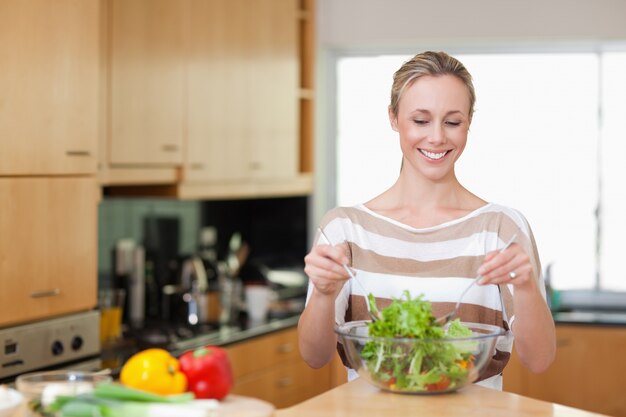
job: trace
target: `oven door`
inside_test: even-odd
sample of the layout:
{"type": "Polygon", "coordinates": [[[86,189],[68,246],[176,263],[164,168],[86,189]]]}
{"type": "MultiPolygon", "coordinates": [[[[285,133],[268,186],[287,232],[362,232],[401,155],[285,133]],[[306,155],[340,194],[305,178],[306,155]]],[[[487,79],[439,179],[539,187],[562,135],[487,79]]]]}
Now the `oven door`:
{"type": "Polygon", "coordinates": [[[101,365],[99,337],[99,314],[98,310],[94,310],[0,329],[0,382],[9,382],[22,373],[56,369],[63,369],[82,370],[91,372],[100,370],[101,365]]]}

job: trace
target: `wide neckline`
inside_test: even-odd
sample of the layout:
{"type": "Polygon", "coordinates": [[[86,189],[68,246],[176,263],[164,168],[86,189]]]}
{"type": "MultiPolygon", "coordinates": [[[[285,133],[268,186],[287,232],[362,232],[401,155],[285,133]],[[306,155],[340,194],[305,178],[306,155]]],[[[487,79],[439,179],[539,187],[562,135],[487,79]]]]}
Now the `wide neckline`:
{"type": "Polygon", "coordinates": [[[370,209],[362,203],[355,206],[357,208],[377,218],[381,219],[404,229],[414,232],[429,232],[441,229],[458,224],[470,218],[474,217],[488,208],[493,205],[493,203],[487,202],[486,204],[468,213],[461,217],[444,222],[433,226],[422,228],[417,228],[376,212],[370,209]]]}

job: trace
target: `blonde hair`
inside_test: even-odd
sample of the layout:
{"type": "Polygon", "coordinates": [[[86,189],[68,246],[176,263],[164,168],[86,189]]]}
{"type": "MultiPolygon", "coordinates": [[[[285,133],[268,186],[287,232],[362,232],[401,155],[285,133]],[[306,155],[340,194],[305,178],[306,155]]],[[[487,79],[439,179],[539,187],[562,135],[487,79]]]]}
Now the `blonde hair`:
{"type": "Polygon", "coordinates": [[[471,75],[462,63],[444,52],[436,52],[428,51],[416,55],[411,59],[403,64],[394,74],[389,108],[393,115],[397,117],[400,99],[406,88],[408,87],[420,77],[428,75],[433,76],[451,75],[456,77],[464,83],[467,88],[469,94],[470,104],[468,116],[471,121],[473,113],[476,97],[471,75]]]}

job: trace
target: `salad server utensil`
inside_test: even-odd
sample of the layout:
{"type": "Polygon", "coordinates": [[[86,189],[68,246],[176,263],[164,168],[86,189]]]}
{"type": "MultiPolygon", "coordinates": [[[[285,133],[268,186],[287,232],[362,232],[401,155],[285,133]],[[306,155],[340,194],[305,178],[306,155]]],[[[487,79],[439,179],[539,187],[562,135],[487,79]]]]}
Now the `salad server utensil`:
{"type": "MultiPolygon", "coordinates": [[[[458,299],[454,309],[450,312],[436,319],[435,322],[443,326],[448,323],[457,316],[460,305],[463,298],[466,294],[482,277],[482,275],[477,275],[461,294],[458,299]]],[[[516,232],[511,238],[498,252],[501,253],[509,247],[515,240],[517,236],[516,232]]]]}
{"type": "MultiPolygon", "coordinates": [[[[356,277],[347,264],[343,263],[342,266],[346,270],[350,277],[360,288],[364,295],[367,309],[370,316],[373,321],[376,321],[380,319],[379,314],[380,314],[376,306],[371,307],[370,303],[376,302],[372,299],[371,301],[368,293],[363,286],[356,277]]],[[[332,245],[333,244],[324,232],[321,227],[317,227],[321,237],[325,240],[327,244],[332,245]]]]}

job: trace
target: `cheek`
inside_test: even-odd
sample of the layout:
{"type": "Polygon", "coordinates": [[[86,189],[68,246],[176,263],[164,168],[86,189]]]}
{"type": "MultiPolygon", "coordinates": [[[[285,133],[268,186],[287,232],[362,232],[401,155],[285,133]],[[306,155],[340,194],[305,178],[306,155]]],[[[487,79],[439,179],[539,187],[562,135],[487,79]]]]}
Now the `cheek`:
{"type": "Polygon", "coordinates": [[[463,152],[467,144],[467,141],[468,137],[467,132],[465,132],[461,134],[456,138],[455,137],[455,142],[457,149],[457,154],[456,159],[458,159],[463,152]]]}

